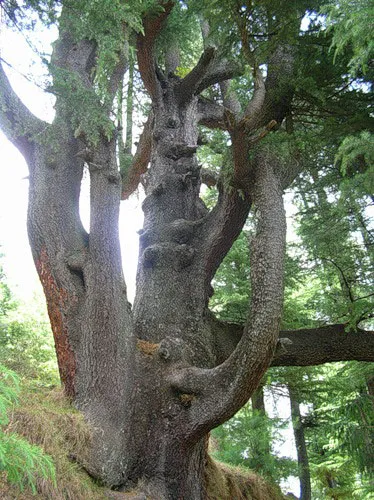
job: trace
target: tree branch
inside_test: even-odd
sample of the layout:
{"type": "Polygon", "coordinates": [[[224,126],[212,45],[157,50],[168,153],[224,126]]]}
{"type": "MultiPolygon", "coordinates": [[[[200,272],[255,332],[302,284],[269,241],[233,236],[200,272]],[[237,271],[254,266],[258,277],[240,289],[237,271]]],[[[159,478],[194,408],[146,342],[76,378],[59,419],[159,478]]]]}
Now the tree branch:
{"type": "Polygon", "coordinates": [[[208,74],[214,59],[217,52],[217,47],[209,46],[204,49],[204,51],[195,67],[183,78],[180,84],[179,93],[181,102],[185,102],[189,100],[195,94],[199,93],[199,89],[204,79],[208,74]]]}
{"type": "Polygon", "coordinates": [[[165,3],[160,3],[164,10],[157,17],[150,15],[146,16],[143,22],[144,30],[144,34],[139,34],[137,38],[137,53],[139,70],[144,84],[146,88],[153,100],[156,100],[160,91],[156,73],[156,64],[154,52],[155,42],[162,28],[164,22],[170,13],[174,5],[174,1],[169,1],[165,3]]]}
{"type": "Polygon", "coordinates": [[[144,125],[143,131],[140,137],[137,149],[132,162],[127,172],[125,172],[122,178],[122,188],[121,199],[124,200],[128,199],[131,194],[135,191],[140,181],[141,175],[145,173],[148,165],[150,161],[152,146],[153,113],[151,112],[148,117],[147,121],[144,125]]]}
{"type": "Polygon", "coordinates": [[[207,186],[208,187],[212,187],[216,185],[217,185],[218,179],[218,178],[217,174],[213,171],[208,169],[202,168],[201,171],[201,182],[207,186]]]}
{"type": "MultiPolygon", "coordinates": [[[[251,204],[249,190],[253,182],[253,175],[254,163],[250,158],[250,152],[256,144],[280,123],[288,111],[294,92],[280,74],[283,68],[280,64],[284,63],[287,80],[293,67],[293,53],[291,49],[276,49],[271,59],[269,82],[270,93],[266,93],[261,74],[258,75],[257,88],[254,99],[247,108],[248,114],[241,120],[237,122],[236,115],[226,108],[220,109],[217,105],[208,103],[200,98],[199,102],[201,118],[199,122],[212,127],[219,125],[230,132],[232,142],[233,162],[230,182],[220,186],[220,196],[215,208],[209,216],[206,225],[206,233],[207,277],[207,282],[212,278],[222,259],[238,235],[246,220],[251,204]],[[277,99],[272,100],[275,94],[277,99]],[[276,117],[279,121],[271,117],[276,117]]],[[[283,188],[287,187],[300,170],[301,162],[297,160],[294,164],[287,168],[282,165],[278,165],[277,176],[283,188]]]]}
{"type": "Polygon", "coordinates": [[[69,28],[71,21],[70,19],[71,13],[67,7],[63,7],[60,19],[60,32],[59,37],[55,44],[51,59],[52,74],[56,78],[56,73],[60,69],[66,70],[79,76],[80,82],[88,89],[92,89],[95,76],[95,72],[97,51],[97,43],[93,40],[84,39],[76,41],[69,28]]]}
{"type": "Polygon", "coordinates": [[[250,44],[250,36],[246,16],[237,15],[237,24],[241,39],[242,51],[247,62],[251,66],[254,79],[254,91],[253,96],[244,113],[243,119],[246,123],[247,130],[250,130],[254,127],[261,113],[265,99],[266,93],[265,85],[261,70],[256,59],[254,50],[251,49],[250,44]]]}
{"type": "Polygon", "coordinates": [[[111,75],[108,84],[108,97],[105,104],[107,110],[111,111],[113,104],[114,99],[119,88],[120,84],[122,84],[124,76],[127,70],[129,65],[128,52],[128,43],[127,45],[119,55],[118,62],[111,75]]]}
{"type": "Polygon", "coordinates": [[[217,63],[218,64],[213,65],[205,76],[201,81],[197,88],[196,93],[201,93],[205,89],[212,85],[229,80],[237,76],[241,76],[243,74],[243,70],[236,64],[224,60],[217,63]]]}
{"type": "Polygon", "coordinates": [[[253,70],[254,78],[254,91],[253,96],[251,100],[248,104],[243,117],[247,130],[252,130],[255,126],[262,112],[266,94],[265,84],[262,75],[260,68],[256,68],[253,70]]]}
{"type": "Polygon", "coordinates": [[[167,52],[166,50],[165,59],[165,71],[166,75],[173,74],[174,74],[177,69],[180,65],[180,54],[179,47],[174,43],[173,45],[169,46],[167,52]]]}
{"type": "Polygon", "coordinates": [[[5,72],[0,62],[0,125],[7,138],[13,143],[26,159],[29,159],[33,149],[33,142],[36,136],[48,128],[49,124],[39,119],[29,111],[14,91],[5,72]]]}
{"type": "Polygon", "coordinates": [[[306,366],[317,365],[330,362],[355,360],[360,361],[374,362],[374,332],[357,329],[357,331],[345,331],[346,325],[342,324],[337,324],[313,329],[304,329],[280,332],[280,342],[276,350],[271,366],[306,366]]]}
{"type": "Polygon", "coordinates": [[[220,365],[213,369],[187,368],[174,371],[171,377],[171,384],[175,390],[196,395],[196,400],[189,410],[188,420],[190,424],[189,432],[195,437],[200,437],[210,429],[230,418],[250,397],[270,363],[276,346],[283,301],[283,268],[285,247],[286,227],[281,188],[273,172],[276,168],[273,158],[263,155],[257,158],[252,191],[252,197],[257,208],[258,220],[256,235],[252,243],[251,268],[252,299],[248,323],[240,340],[230,357],[220,365]]]}
{"type": "Polygon", "coordinates": [[[341,276],[341,278],[344,284],[345,290],[349,300],[351,303],[355,302],[355,298],[353,295],[350,285],[346,276],[342,268],[333,260],[329,258],[321,257],[321,260],[324,261],[328,262],[334,266],[337,269],[341,276]]]}
{"type": "MultiPolygon", "coordinates": [[[[361,329],[346,331],[346,324],[335,324],[321,327],[295,330],[280,330],[278,343],[270,366],[310,366],[339,361],[359,361],[374,362],[374,332],[361,329]]],[[[211,312],[209,318],[209,323],[214,335],[217,363],[223,363],[232,353],[240,340],[244,330],[244,325],[217,320],[211,312]]]]}
{"type": "Polygon", "coordinates": [[[198,122],[203,125],[209,128],[218,128],[223,130],[227,130],[227,123],[225,109],[224,107],[218,104],[213,101],[200,96],[199,95],[198,104],[198,122]]]}
{"type": "Polygon", "coordinates": [[[279,43],[269,59],[267,76],[265,83],[266,93],[263,105],[263,111],[258,118],[258,126],[262,126],[274,119],[280,125],[284,118],[291,113],[291,104],[294,94],[293,76],[295,61],[295,48],[288,44],[283,44],[279,43]]]}
{"type": "Polygon", "coordinates": [[[234,187],[224,188],[222,182],[218,182],[219,194],[217,204],[207,217],[204,226],[204,236],[203,251],[205,266],[204,270],[207,290],[210,286],[210,283],[223,259],[240,233],[247,219],[251,205],[251,198],[247,195],[234,187]]]}
{"type": "Polygon", "coordinates": [[[220,87],[223,100],[224,107],[228,109],[234,116],[239,116],[241,113],[241,105],[236,95],[230,88],[230,80],[220,82],[220,87]]]}

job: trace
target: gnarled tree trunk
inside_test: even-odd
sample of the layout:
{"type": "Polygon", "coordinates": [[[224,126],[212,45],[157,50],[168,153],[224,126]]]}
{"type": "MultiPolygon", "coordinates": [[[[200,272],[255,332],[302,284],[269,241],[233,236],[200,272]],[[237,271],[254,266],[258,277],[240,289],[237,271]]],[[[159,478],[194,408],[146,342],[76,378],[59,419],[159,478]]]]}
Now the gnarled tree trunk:
{"type": "MultiPolygon", "coordinates": [[[[127,178],[128,184],[123,186],[117,159],[118,129],[109,133],[102,124],[96,124],[94,141],[87,127],[88,120],[77,117],[70,101],[78,91],[90,97],[103,119],[109,121],[114,98],[127,66],[126,50],[119,54],[117,64],[107,76],[108,96],[104,100],[97,95],[94,80],[98,48],[93,40],[72,38],[69,27],[68,7],[62,8],[60,36],[55,46],[52,63],[55,86],[61,85],[56,97],[56,117],[51,125],[35,118],[18,99],[0,65],[1,127],[26,158],[30,171],[30,198],[28,216],[28,231],[34,259],[45,293],[54,336],[61,379],[67,394],[93,426],[92,450],[81,458],[89,472],[111,486],[127,488],[138,485],[154,499],[204,499],[205,491],[204,477],[207,460],[207,433],[233,415],[250,398],[274,356],[282,308],[285,225],[282,190],[298,172],[300,164],[284,169],[276,155],[259,142],[287,116],[294,89],[287,84],[293,68],[293,51],[286,45],[275,48],[271,56],[265,83],[257,66],[254,71],[256,80],[253,98],[243,113],[233,96],[227,96],[227,82],[238,70],[218,59],[216,48],[207,46],[195,68],[183,79],[174,75],[176,53],[168,58],[166,75],[155,65],[154,42],[173,5],[170,1],[162,13],[144,18],[144,33],[138,35],[138,66],[152,101],[152,111],[127,178]],[[243,227],[252,204],[256,210],[257,230],[252,242],[251,269],[252,295],[247,324],[242,330],[216,321],[208,309],[212,277],[243,227]],[[133,308],[128,304],[121,264],[118,224],[120,199],[131,194],[145,171],[146,198],[143,204],[145,220],[141,234],[136,296],[133,308]],[[229,177],[218,181],[219,195],[216,206],[209,212],[199,197],[201,173],[196,157],[199,124],[228,130],[232,141],[233,163],[229,177]],[[80,186],[85,165],[89,169],[91,218],[89,233],[84,230],[79,217],[80,186]],[[200,96],[203,89],[220,82],[224,106],[200,96]]],[[[277,352],[274,361],[288,359],[286,355],[277,352]]]]}

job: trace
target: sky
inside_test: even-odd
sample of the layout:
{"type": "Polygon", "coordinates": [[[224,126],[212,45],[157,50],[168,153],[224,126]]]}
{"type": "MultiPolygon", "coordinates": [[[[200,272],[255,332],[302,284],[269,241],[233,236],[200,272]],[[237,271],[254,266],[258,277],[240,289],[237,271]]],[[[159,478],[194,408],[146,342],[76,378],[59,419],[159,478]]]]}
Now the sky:
{"type": "MultiPolygon", "coordinates": [[[[0,130],[0,252],[4,254],[3,264],[11,289],[22,299],[27,299],[40,290],[40,284],[33,264],[27,236],[26,224],[28,181],[28,173],[27,166],[22,156],[0,130]]],[[[44,120],[51,122],[53,118],[53,97],[41,89],[38,85],[45,85],[45,73],[33,48],[37,42],[28,40],[20,34],[7,30],[2,25],[0,33],[0,57],[12,65],[13,69],[3,64],[14,89],[22,100],[35,115],[44,120]],[[34,83],[27,80],[25,76],[29,77],[34,83]]],[[[135,279],[138,249],[138,238],[137,231],[142,227],[143,217],[140,205],[141,205],[142,194],[133,196],[130,200],[121,203],[120,228],[121,247],[126,250],[126,257],[123,264],[128,290],[129,300],[132,301],[135,291],[135,279]]],[[[89,226],[89,183],[88,176],[85,177],[81,193],[81,216],[87,230],[89,226]]],[[[38,49],[49,52],[50,42],[57,33],[47,30],[41,30],[38,34],[38,49]]]]}
{"type": "MultiPolygon", "coordinates": [[[[11,290],[21,301],[28,302],[36,295],[42,297],[42,289],[34,266],[28,241],[26,224],[28,188],[28,169],[23,157],[13,145],[8,141],[0,129],[0,252],[4,255],[1,260],[11,290]]],[[[38,49],[48,52],[55,33],[42,29],[38,34],[39,42],[27,41],[23,35],[6,30],[0,24],[0,57],[12,65],[14,70],[4,65],[14,89],[22,100],[35,115],[42,119],[50,122],[53,118],[53,97],[37,86],[45,86],[45,76],[34,47],[34,43],[38,43],[38,49]],[[31,80],[35,80],[37,84],[28,81],[23,75],[29,76],[31,80]]],[[[119,227],[122,252],[125,257],[123,267],[128,290],[128,297],[131,303],[135,293],[135,280],[138,250],[138,230],[142,228],[143,217],[141,209],[142,194],[135,194],[127,201],[121,203],[121,209],[119,227]]],[[[81,188],[81,219],[87,230],[89,226],[89,182],[87,174],[81,188]]],[[[276,445],[276,450],[279,455],[295,456],[295,448],[292,432],[284,430],[283,444],[279,441],[276,445]]],[[[287,420],[290,416],[289,401],[284,397],[278,417],[287,420]]],[[[298,480],[291,477],[289,483],[284,485],[286,491],[292,491],[298,495],[298,480]]],[[[273,401],[269,395],[266,404],[268,412],[272,413],[273,401]]],[[[292,216],[291,206],[288,202],[288,216],[292,216]]]]}

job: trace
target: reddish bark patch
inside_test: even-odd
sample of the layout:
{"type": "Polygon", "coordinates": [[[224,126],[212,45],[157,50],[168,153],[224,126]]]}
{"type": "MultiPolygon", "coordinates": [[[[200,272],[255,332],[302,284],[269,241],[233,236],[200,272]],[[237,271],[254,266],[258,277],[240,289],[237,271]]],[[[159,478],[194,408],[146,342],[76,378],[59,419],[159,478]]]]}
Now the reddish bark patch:
{"type": "Polygon", "coordinates": [[[59,288],[52,274],[47,252],[45,248],[43,248],[37,261],[36,266],[44,291],[47,301],[48,312],[54,337],[56,351],[60,377],[65,389],[66,396],[73,398],[75,394],[75,382],[76,364],[74,355],[69,342],[68,330],[64,318],[63,312],[67,307],[69,300],[68,292],[63,288],[59,288]]]}
{"type": "Polygon", "coordinates": [[[160,344],[151,343],[147,341],[139,339],[138,339],[136,344],[139,351],[148,356],[152,356],[158,351],[159,347],[160,344]]]}

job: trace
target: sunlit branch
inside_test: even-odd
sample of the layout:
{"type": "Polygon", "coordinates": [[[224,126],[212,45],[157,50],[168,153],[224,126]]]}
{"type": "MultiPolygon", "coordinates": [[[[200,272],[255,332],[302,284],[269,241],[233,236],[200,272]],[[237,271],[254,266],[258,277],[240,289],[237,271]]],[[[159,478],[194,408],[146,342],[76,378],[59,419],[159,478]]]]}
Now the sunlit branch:
{"type": "Polygon", "coordinates": [[[154,52],[155,44],[156,39],[162,28],[162,26],[167,17],[170,13],[174,5],[174,1],[169,1],[169,2],[161,4],[164,10],[156,17],[150,15],[145,18],[143,22],[144,30],[144,34],[139,34],[137,38],[137,53],[139,70],[144,84],[147,90],[153,99],[157,99],[158,94],[160,90],[156,74],[156,64],[154,52]]]}
{"type": "Polygon", "coordinates": [[[49,126],[47,123],[39,119],[29,111],[29,110],[22,102],[12,88],[8,78],[3,68],[0,62],[0,125],[7,137],[19,150],[27,159],[32,154],[33,142],[37,136],[49,126]]]}
{"type": "Polygon", "coordinates": [[[128,198],[137,188],[141,179],[141,175],[145,173],[148,165],[150,161],[152,145],[153,113],[150,113],[147,121],[144,125],[143,131],[140,137],[136,152],[134,156],[128,171],[124,175],[122,182],[122,190],[121,199],[124,200],[128,198]]]}

